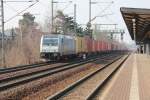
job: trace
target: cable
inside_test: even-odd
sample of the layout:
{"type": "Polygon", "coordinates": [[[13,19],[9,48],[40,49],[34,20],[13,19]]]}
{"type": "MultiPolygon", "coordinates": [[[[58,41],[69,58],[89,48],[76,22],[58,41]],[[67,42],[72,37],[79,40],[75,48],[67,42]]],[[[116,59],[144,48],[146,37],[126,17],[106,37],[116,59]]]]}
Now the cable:
{"type": "Polygon", "coordinates": [[[69,7],[72,3],[71,0],[68,5],[67,5],[61,10],[63,11],[69,7]]]}
{"type": "MultiPolygon", "coordinates": [[[[93,16],[92,21],[96,19],[96,17],[97,17],[104,13],[114,2],[112,1],[113,2],[109,2],[111,3],[107,6],[99,13],[94,17],[93,16]]],[[[105,17],[105,14],[104,15],[105,17]]],[[[89,22],[88,21],[88,23],[89,23],[89,22]]]]}
{"type": "Polygon", "coordinates": [[[36,1],[36,2],[32,4],[23,10],[19,12],[15,15],[4,22],[5,23],[6,23],[18,16],[20,14],[27,10],[39,2],[40,1],[36,1]]]}
{"type": "Polygon", "coordinates": [[[96,15],[98,16],[106,11],[113,3],[112,1],[108,6],[107,6],[98,14],[96,15]]]}

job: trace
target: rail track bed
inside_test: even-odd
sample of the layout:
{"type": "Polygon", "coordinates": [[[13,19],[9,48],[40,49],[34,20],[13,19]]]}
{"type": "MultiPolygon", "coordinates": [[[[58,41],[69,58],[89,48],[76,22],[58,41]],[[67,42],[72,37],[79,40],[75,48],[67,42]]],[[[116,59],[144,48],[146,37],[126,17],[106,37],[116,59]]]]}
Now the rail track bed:
{"type": "Polygon", "coordinates": [[[83,61],[79,63],[76,63],[64,66],[65,65],[61,66],[61,64],[58,68],[58,66],[51,69],[46,69],[45,71],[45,69],[34,72],[30,71],[33,73],[28,73],[20,75],[21,74],[19,74],[15,76],[10,77],[6,77],[2,79],[0,79],[4,81],[1,81],[0,86],[0,91],[1,89],[0,95],[1,93],[3,94],[4,92],[4,95],[7,91],[8,90],[9,92],[9,89],[12,93],[13,89],[11,88],[19,88],[20,85],[25,85],[25,83],[27,83],[31,81],[31,82],[37,79],[40,79],[46,77],[50,75],[53,76],[53,74],[59,73],[60,74],[65,71],[67,72],[69,70],[74,70],[75,67],[79,67],[80,66],[81,68],[81,65],[87,66],[87,64],[95,61],[99,59],[100,60],[108,60],[108,61],[112,59],[109,59],[115,57],[119,56],[115,54],[115,55],[113,54],[108,57],[108,55],[101,56],[100,58],[90,59],[86,61],[83,61]],[[5,90],[6,88],[7,90],[5,90]]]}
{"type": "Polygon", "coordinates": [[[72,84],[66,88],[62,90],[54,95],[51,96],[46,99],[49,100],[55,100],[59,99],[66,100],[91,100],[96,95],[96,91],[100,89],[104,84],[120,67],[125,61],[128,57],[127,55],[126,57],[122,57],[119,59],[115,60],[112,62],[108,64],[89,74],[84,77],[76,82],[72,84]]]}
{"type": "MultiPolygon", "coordinates": [[[[33,73],[38,71],[45,70],[55,69],[61,67],[70,65],[82,62],[84,60],[78,59],[74,60],[76,61],[66,62],[61,62],[55,63],[57,62],[48,62],[36,64],[26,65],[18,67],[10,68],[8,68],[0,70],[0,81],[5,81],[2,79],[8,78],[6,77],[10,78],[13,77],[17,75],[25,74],[26,72],[26,74],[29,73],[33,73]]],[[[87,61],[93,58],[91,57],[92,58],[87,59],[87,61]]],[[[101,56],[104,57],[104,56],[105,55],[101,56]]]]}
{"type": "MultiPolygon", "coordinates": [[[[82,60],[77,58],[75,59],[66,60],[56,61],[49,61],[38,63],[26,65],[22,65],[14,67],[12,67],[4,68],[0,69],[0,75],[8,73],[12,73],[21,71],[31,69],[32,69],[36,68],[34,69],[38,68],[51,65],[62,64],[66,65],[69,64],[77,63],[82,61],[82,60]]],[[[91,56],[90,58],[92,58],[91,56]]]]}

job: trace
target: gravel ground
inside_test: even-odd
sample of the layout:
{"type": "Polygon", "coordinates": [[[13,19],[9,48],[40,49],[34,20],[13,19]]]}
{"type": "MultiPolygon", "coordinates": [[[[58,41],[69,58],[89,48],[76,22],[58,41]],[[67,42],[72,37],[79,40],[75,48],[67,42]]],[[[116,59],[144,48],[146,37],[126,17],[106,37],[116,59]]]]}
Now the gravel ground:
{"type": "Polygon", "coordinates": [[[57,92],[68,86],[78,80],[85,76],[91,72],[95,71],[99,68],[103,66],[106,62],[104,61],[102,62],[98,61],[93,64],[92,63],[89,65],[87,66],[90,66],[85,68],[87,69],[82,69],[78,72],[77,73],[73,73],[71,77],[67,77],[67,78],[61,81],[59,81],[55,84],[49,85],[49,86],[34,94],[26,97],[22,99],[25,100],[43,100],[47,98],[48,96],[52,95],[57,92]]]}
{"type": "MultiPolygon", "coordinates": [[[[57,88],[59,89],[59,88],[61,89],[64,88],[65,86],[63,86],[63,83],[67,83],[70,84],[70,82],[71,80],[69,78],[73,79],[73,80],[76,79],[76,80],[80,78],[75,77],[75,78],[71,77],[75,75],[83,76],[81,75],[81,72],[84,72],[87,71],[87,70],[90,71],[90,70],[93,70],[97,68],[95,66],[97,62],[96,63],[90,63],[83,66],[82,67],[75,68],[68,71],[65,71],[58,74],[55,74],[44,78],[42,78],[38,80],[34,80],[35,81],[29,82],[30,83],[24,84],[24,85],[21,85],[19,87],[13,88],[6,91],[0,92],[0,100],[19,100],[22,99],[23,97],[26,97],[26,99],[28,99],[28,97],[25,96],[31,95],[39,91],[44,90],[45,88],[48,89],[49,87],[50,90],[48,95],[54,94],[57,91],[57,88]],[[61,85],[60,84],[58,85],[57,82],[62,82],[61,85]],[[94,65],[94,68],[93,68],[94,65]],[[69,81],[69,83],[68,82],[69,81]],[[68,80],[67,80],[68,79],[68,80]],[[56,84],[57,84],[57,85],[56,84]]],[[[40,99],[41,97],[38,97],[39,95],[38,95],[36,99],[34,99],[35,97],[29,100],[33,100],[34,99],[34,100],[37,100],[37,98],[39,98],[40,100],[42,100],[42,99],[40,99]]],[[[44,97],[44,95],[41,96],[44,97]]],[[[104,64],[104,61],[103,61],[104,64]]],[[[30,96],[29,97],[30,97],[30,96]]],[[[31,97],[32,97],[32,96],[31,97]]]]}
{"type": "Polygon", "coordinates": [[[22,99],[25,100],[43,100],[47,98],[45,97],[49,97],[47,96],[52,95],[57,92],[61,90],[74,82],[78,80],[82,77],[83,77],[88,74],[88,73],[97,69],[96,66],[95,68],[87,70],[83,72],[79,72],[73,75],[72,76],[65,79],[56,83],[57,84],[50,85],[46,88],[45,88],[38,92],[32,95],[28,96],[22,99]]]}
{"type": "Polygon", "coordinates": [[[110,66],[98,73],[88,80],[84,82],[76,88],[75,88],[71,91],[65,96],[62,98],[60,99],[65,100],[86,100],[87,96],[91,94],[92,91],[96,89],[97,85],[98,87],[100,83],[101,84],[103,81],[104,80],[110,75],[120,62],[121,60],[122,62],[123,58],[118,61],[114,63],[110,66]]]}

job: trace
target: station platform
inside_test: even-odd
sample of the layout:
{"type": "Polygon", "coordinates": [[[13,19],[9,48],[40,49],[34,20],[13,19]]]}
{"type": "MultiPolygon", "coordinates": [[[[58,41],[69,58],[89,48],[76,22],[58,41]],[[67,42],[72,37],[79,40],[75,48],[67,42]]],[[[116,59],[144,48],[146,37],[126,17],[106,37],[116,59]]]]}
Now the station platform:
{"type": "Polygon", "coordinates": [[[150,55],[142,54],[131,54],[130,56],[124,64],[119,70],[117,74],[112,78],[110,82],[106,87],[101,95],[100,97],[99,95],[99,100],[150,100],[150,55]]]}

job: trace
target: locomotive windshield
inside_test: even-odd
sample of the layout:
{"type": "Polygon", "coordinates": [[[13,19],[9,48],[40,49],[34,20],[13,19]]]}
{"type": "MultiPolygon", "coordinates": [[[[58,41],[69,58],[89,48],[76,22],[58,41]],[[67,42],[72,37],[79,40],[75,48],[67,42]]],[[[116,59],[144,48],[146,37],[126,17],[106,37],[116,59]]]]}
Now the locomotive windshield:
{"type": "Polygon", "coordinates": [[[57,46],[58,44],[58,38],[43,38],[43,45],[53,46],[57,46]]]}

